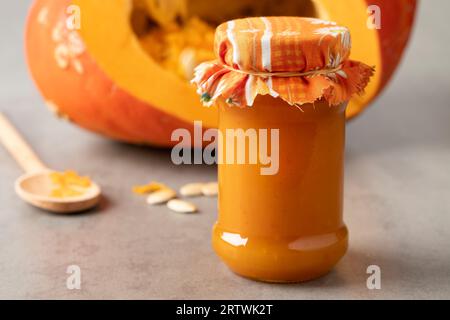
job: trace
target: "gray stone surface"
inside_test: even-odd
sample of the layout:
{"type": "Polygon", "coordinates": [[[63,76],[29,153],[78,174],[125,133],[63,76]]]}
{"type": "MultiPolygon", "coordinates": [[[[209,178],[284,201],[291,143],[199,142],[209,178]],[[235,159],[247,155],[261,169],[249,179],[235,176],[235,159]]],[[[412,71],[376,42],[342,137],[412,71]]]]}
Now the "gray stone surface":
{"type": "Polygon", "coordinates": [[[0,149],[0,298],[233,298],[282,298],[289,299],[338,298],[450,298],[450,46],[448,40],[450,2],[444,0],[422,1],[413,40],[399,71],[388,89],[364,115],[349,125],[346,165],[345,218],[351,233],[350,251],[331,274],[315,281],[294,285],[278,285],[258,283],[235,276],[214,255],[210,246],[210,229],[216,214],[215,199],[196,199],[201,211],[199,215],[181,215],[172,213],[163,207],[148,207],[143,199],[130,194],[131,185],[153,179],[160,180],[177,187],[186,182],[215,180],[215,168],[202,166],[176,167],[170,164],[169,152],[118,144],[83,131],[56,119],[45,109],[39,95],[27,75],[22,52],[23,23],[29,0],[2,1],[0,13],[0,110],[6,113],[20,129],[48,165],[57,169],[72,168],[90,174],[103,186],[106,198],[100,211],[74,216],[62,217],[39,211],[21,202],[13,192],[13,181],[22,173],[5,151],[0,149]],[[382,290],[369,291],[366,287],[366,267],[373,263],[382,268],[382,290]],[[82,290],[66,290],[66,266],[76,264],[82,268],[82,290]]]}

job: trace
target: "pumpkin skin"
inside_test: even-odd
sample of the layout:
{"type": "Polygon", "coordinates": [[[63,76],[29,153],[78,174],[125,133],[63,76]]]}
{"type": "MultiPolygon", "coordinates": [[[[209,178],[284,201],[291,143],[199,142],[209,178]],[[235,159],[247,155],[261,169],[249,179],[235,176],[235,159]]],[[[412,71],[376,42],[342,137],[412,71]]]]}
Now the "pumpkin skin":
{"type": "Polygon", "coordinates": [[[39,0],[34,2],[29,14],[26,32],[26,51],[30,73],[48,105],[60,116],[71,121],[84,128],[115,139],[127,142],[150,144],[157,146],[169,146],[172,131],[178,128],[189,128],[193,125],[161,111],[142,101],[133,97],[110,80],[88,53],[84,52],[79,58],[84,70],[83,74],[79,74],[74,68],[62,69],[55,62],[54,54],[55,44],[51,36],[51,27],[66,19],[65,11],[71,0],[39,0]],[[48,8],[47,27],[39,24],[38,16],[43,8],[48,8]]]}
{"type": "MultiPolygon", "coordinates": [[[[143,88],[131,80],[134,70],[128,70],[129,74],[122,75],[125,71],[113,69],[114,59],[110,59],[106,54],[115,48],[97,48],[96,43],[106,36],[100,32],[108,32],[108,22],[112,27],[117,21],[112,21],[106,15],[96,23],[105,23],[105,28],[90,28],[89,20],[96,18],[94,10],[87,7],[90,0],[35,0],[28,15],[25,37],[26,56],[31,75],[48,105],[60,115],[82,127],[114,139],[132,143],[166,147],[174,146],[177,141],[171,141],[172,132],[176,129],[185,128],[193,132],[193,121],[202,120],[205,128],[217,126],[217,110],[213,108],[202,108],[194,88],[160,68],[149,65],[149,72],[140,72],[135,82],[142,81],[149,84],[148,88],[143,88]],[[79,35],[81,40],[86,48],[63,68],[55,61],[55,49],[58,45],[52,35],[54,27],[59,23],[65,23],[67,7],[74,3],[80,6],[82,14],[86,14],[87,27],[80,30],[79,35]],[[173,93],[152,91],[152,84],[173,88],[173,93]]],[[[415,0],[348,0],[345,7],[334,0],[316,0],[317,16],[324,19],[333,20],[350,28],[354,41],[352,58],[376,65],[377,73],[364,96],[355,98],[348,107],[347,116],[351,118],[359,114],[385,87],[395,70],[408,40],[413,22],[416,5],[415,0]],[[365,10],[369,4],[379,5],[382,13],[382,28],[378,30],[368,30],[365,22],[368,16],[365,10]],[[352,2],[357,9],[349,10],[352,2]]],[[[118,7],[110,12],[117,15],[121,4],[128,0],[109,0],[107,5],[103,0],[102,6],[118,7]]],[[[139,57],[144,55],[144,50],[138,48],[128,51],[139,57]]],[[[125,63],[135,58],[130,55],[119,59],[125,63]]]]}

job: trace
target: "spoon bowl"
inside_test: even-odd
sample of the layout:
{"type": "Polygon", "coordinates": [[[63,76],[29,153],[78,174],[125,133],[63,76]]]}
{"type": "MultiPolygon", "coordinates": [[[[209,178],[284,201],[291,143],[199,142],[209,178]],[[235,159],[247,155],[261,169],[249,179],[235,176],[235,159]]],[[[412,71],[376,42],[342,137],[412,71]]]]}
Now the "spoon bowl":
{"type": "Polygon", "coordinates": [[[51,193],[55,186],[52,182],[50,175],[53,171],[49,170],[35,173],[25,174],[18,178],[15,183],[15,191],[23,200],[32,205],[39,208],[56,213],[73,213],[87,210],[96,206],[99,202],[101,194],[100,186],[92,182],[90,187],[83,189],[83,194],[78,196],[66,197],[62,198],[52,197],[51,193]]]}

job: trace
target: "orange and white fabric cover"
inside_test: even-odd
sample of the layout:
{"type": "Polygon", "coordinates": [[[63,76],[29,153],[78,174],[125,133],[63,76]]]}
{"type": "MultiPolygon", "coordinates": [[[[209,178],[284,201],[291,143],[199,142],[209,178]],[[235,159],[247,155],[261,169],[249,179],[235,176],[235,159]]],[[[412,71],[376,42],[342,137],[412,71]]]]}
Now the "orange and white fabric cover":
{"type": "Polygon", "coordinates": [[[348,29],[333,22],[310,18],[290,17],[259,17],[233,20],[220,25],[216,30],[215,41],[215,52],[217,60],[200,64],[196,69],[195,76],[192,82],[196,84],[204,105],[212,106],[217,98],[222,97],[229,105],[244,106],[252,106],[257,95],[269,95],[283,99],[289,104],[300,106],[323,98],[331,105],[337,105],[349,100],[352,95],[360,93],[364,90],[375,70],[361,62],[349,60],[351,45],[351,37],[348,29]]]}

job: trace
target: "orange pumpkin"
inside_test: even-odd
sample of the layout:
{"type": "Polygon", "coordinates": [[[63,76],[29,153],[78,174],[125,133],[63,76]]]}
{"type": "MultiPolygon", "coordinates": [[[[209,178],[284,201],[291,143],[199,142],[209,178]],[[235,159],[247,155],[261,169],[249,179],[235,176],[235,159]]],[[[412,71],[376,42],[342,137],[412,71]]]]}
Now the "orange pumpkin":
{"type": "MultiPolygon", "coordinates": [[[[180,70],[173,66],[173,61],[177,62],[179,51],[171,49],[172,60],[157,61],[161,50],[158,39],[185,39],[192,36],[194,46],[203,38],[203,47],[208,48],[208,33],[202,24],[194,22],[192,29],[180,34],[161,31],[143,10],[151,6],[152,0],[35,0],[28,15],[25,40],[28,65],[33,78],[48,105],[59,115],[85,128],[118,140],[161,146],[172,146],[171,133],[178,128],[193,130],[193,120],[202,120],[204,127],[217,127],[217,108],[202,108],[192,85],[180,76],[180,70]],[[66,25],[75,8],[79,8],[81,28],[74,30],[66,25]],[[197,28],[200,34],[195,34],[197,28]],[[149,37],[148,30],[152,30],[149,37]]],[[[188,15],[196,15],[213,25],[228,19],[246,15],[307,15],[334,21],[349,27],[353,38],[352,58],[376,66],[377,72],[367,89],[365,95],[352,100],[348,108],[348,118],[358,115],[384,88],[395,70],[409,37],[413,22],[416,5],[416,0],[348,0],[344,2],[332,0],[279,0],[276,7],[267,0],[243,0],[235,2],[215,0],[213,9],[210,0],[187,0],[188,15]],[[368,28],[368,2],[381,8],[381,29],[368,28]]],[[[151,16],[159,23],[166,23],[163,14],[151,16]]],[[[208,57],[207,50],[194,48],[194,53],[208,57]]]]}

